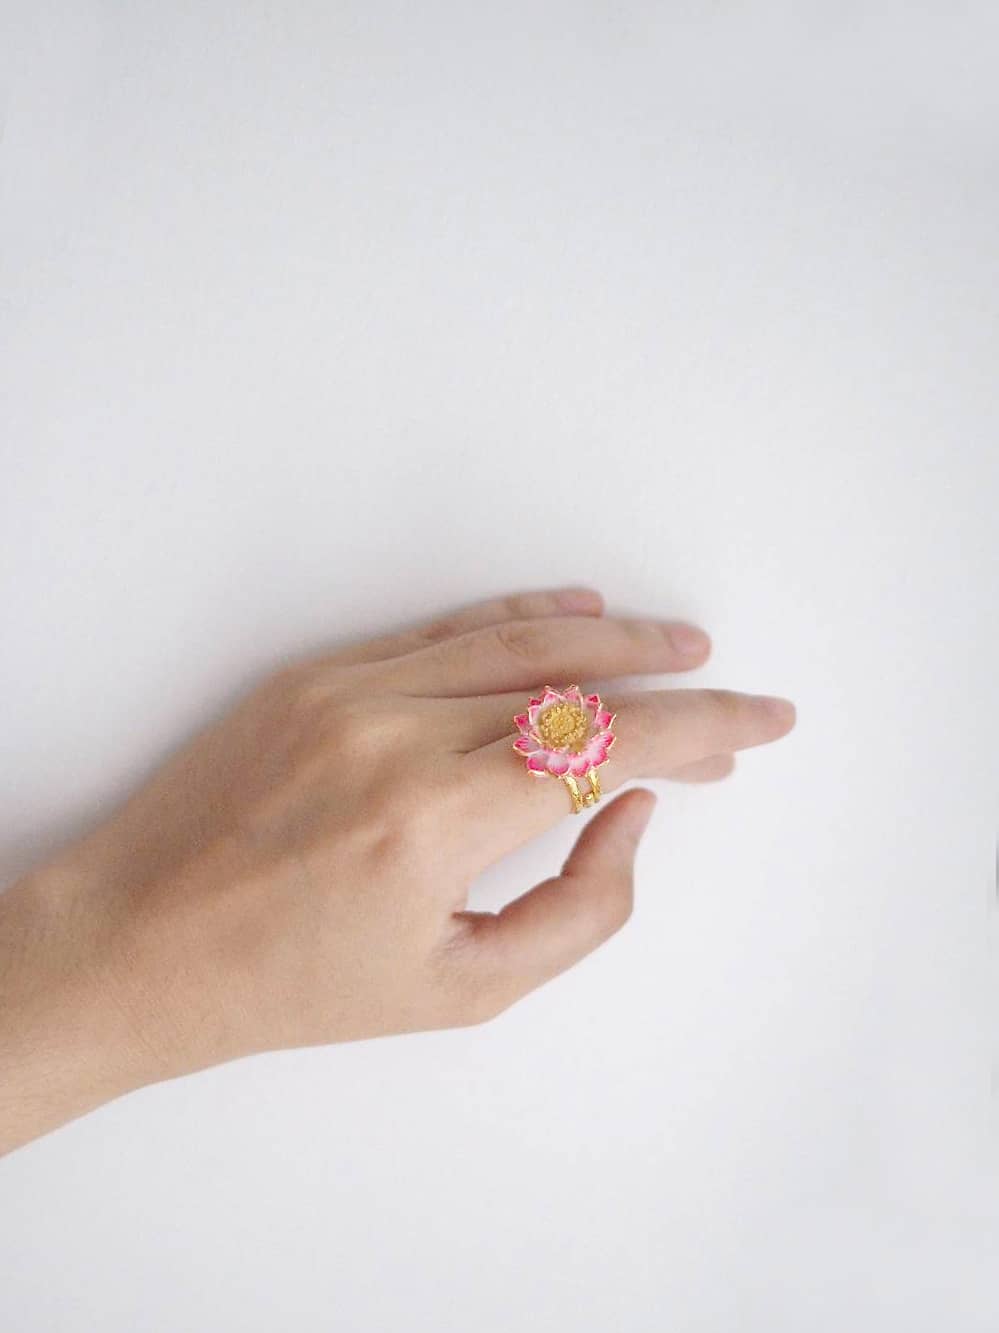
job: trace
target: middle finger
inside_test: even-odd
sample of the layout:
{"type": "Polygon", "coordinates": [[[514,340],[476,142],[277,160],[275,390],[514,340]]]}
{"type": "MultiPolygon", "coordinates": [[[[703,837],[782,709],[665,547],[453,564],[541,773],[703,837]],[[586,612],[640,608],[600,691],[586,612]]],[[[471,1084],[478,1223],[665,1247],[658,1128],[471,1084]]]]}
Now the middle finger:
{"type": "Polygon", "coordinates": [[[618,617],[555,617],[538,620],[515,620],[472,631],[377,665],[375,669],[382,684],[401,693],[427,697],[450,697],[533,689],[548,679],[598,679],[686,670],[704,663],[711,643],[703,630],[680,622],[618,617]]]}

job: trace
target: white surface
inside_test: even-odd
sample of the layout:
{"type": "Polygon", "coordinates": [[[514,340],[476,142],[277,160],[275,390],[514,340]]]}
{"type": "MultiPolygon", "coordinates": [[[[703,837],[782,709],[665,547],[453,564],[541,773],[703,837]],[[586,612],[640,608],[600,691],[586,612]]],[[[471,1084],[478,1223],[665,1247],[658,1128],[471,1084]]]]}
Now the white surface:
{"type": "MultiPolygon", "coordinates": [[[[614,608],[698,617],[717,641],[704,682],[790,694],[800,705],[798,731],[712,791],[667,788],[641,856],[638,910],[628,929],[576,971],[484,1029],[258,1058],[131,1096],[0,1163],[0,1323],[11,1333],[187,1333],[191,1330],[759,1331],[994,1331],[999,1324],[999,1179],[995,957],[997,348],[999,199],[994,6],[812,5],[537,4],[95,3],[17,6],[11,31],[3,171],[3,873],[9,878],[94,817],[262,669],[303,649],[407,622],[495,591],[575,580],[599,584],[614,608]],[[538,478],[566,478],[556,503],[538,478]]],[[[550,873],[579,827],[569,819],[478,887],[493,902],[550,873]]]]}

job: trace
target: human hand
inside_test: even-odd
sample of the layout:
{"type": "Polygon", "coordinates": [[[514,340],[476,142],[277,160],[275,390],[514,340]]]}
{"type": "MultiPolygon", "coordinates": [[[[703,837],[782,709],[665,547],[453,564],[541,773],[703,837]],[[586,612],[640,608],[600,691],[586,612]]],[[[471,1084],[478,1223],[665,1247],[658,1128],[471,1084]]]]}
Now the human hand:
{"type": "MultiPolygon", "coordinates": [[[[655,799],[638,788],[597,809],[560,872],[496,914],[466,911],[468,886],[490,863],[566,816],[572,806],[561,782],[530,777],[512,747],[513,717],[540,685],[687,670],[704,662],[710,648],[705,634],[673,622],[605,617],[599,594],[573,589],[486,602],[426,627],[299,663],[268,677],[223,718],[174,755],[141,790],[88,836],[0,898],[0,943],[8,941],[7,995],[20,1020],[20,1045],[6,1038],[9,1065],[33,1030],[66,1069],[105,1068],[106,1073],[18,1135],[18,1142],[125,1090],[256,1052],[482,1022],[589,953],[623,924],[631,911],[633,854],[655,799]]],[[[600,776],[605,793],[636,777],[711,780],[731,771],[733,751],[778,739],[793,726],[794,709],[786,702],[713,689],[604,693],[618,740],[600,776]]]]}

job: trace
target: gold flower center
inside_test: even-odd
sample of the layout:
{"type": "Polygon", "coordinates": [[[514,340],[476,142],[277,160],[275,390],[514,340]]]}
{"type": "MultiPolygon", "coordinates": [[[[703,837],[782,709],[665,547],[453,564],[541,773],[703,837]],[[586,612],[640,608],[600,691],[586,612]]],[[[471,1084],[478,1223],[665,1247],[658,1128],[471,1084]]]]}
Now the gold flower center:
{"type": "Polygon", "coordinates": [[[583,748],[588,738],[590,729],[590,719],[587,713],[578,705],[567,703],[558,703],[552,705],[540,715],[537,724],[537,732],[546,748],[554,750],[565,749],[576,754],[583,748]]]}

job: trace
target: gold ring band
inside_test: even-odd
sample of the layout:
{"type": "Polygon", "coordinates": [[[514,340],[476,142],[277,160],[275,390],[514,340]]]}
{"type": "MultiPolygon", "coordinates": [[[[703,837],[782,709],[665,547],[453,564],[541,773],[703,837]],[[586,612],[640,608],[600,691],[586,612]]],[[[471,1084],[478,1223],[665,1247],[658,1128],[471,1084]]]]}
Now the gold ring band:
{"type": "Polygon", "coordinates": [[[596,766],[591,766],[588,770],[586,776],[590,785],[589,790],[584,793],[581,792],[576,778],[570,774],[566,774],[561,779],[569,790],[573,805],[573,813],[577,814],[581,812],[583,808],[596,804],[602,794],[596,766]]]}

